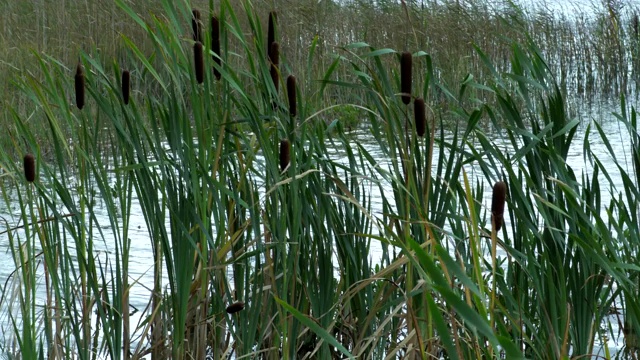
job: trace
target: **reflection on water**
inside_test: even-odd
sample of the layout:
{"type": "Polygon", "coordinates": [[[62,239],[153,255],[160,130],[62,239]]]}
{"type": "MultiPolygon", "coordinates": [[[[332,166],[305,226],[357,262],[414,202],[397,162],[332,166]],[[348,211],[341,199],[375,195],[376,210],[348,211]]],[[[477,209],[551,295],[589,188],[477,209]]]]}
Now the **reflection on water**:
{"type": "MultiPolygon", "coordinates": [[[[147,307],[150,301],[150,293],[153,286],[153,257],[149,235],[143,214],[138,202],[134,199],[131,209],[130,226],[128,234],[130,242],[129,281],[132,286],[130,293],[130,304],[138,310],[132,318],[132,329],[136,327],[148,313],[147,307]]],[[[611,149],[618,161],[629,170],[632,164],[623,160],[629,158],[628,130],[609,113],[618,109],[613,106],[606,105],[594,113],[593,108],[576,115],[582,121],[567,160],[567,165],[573,169],[579,179],[582,173],[590,177],[592,169],[584,156],[583,147],[587,126],[592,121],[597,121],[608,138],[611,149]]],[[[4,232],[0,237],[0,285],[3,291],[3,312],[0,316],[0,329],[6,338],[11,334],[12,325],[5,310],[7,299],[12,297],[15,266],[9,246],[8,234],[4,232]]],[[[95,255],[106,268],[115,262],[115,236],[112,231],[106,206],[98,203],[93,212],[103,231],[103,239],[94,239],[95,255]]],[[[616,188],[621,189],[622,182],[609,150],[592,127],[589,137],[589,145],[594,154],[607,168],[616,188]]],[[[352,131],[351,135],[375,160],[380,168],[387,170],[393,160],[384,157],[365,124],[352,131]]],[[[7,206],[0,202],[0,214],[6,230],[19,226],[20,209],[16,202],[7,206]]],[[[483,179],[482,170],[472,163],[464,170],[473,179],[484,181],[484,197],[481,210],[485,213],[490,206],[492,183],[483,179]]],[[[381,189],[370,182],[364,184],[371,196],[372,215],[379,218],[383,216],[381,189]]],[[[514,151],[499,131],[487,134],[503,152],[514,151]]],[[[380,262],[381,244],[373,242],[371,256],[373,263],[380,262]]],[[[329,155],[335,160],[346,161],[343,150],[337,149],[329,155]]],[[[607,187],[602,187],[603,207],[612,197],[607,187]]],[[[19,229],[12,232],[16,238],[24,239],[24,232],[19,229]]],[[[382,183],[382,191],[392,193],[391,185],[382,183]]],[[[613,348],[620,347],[613,339],[609,339],[609,345],[613,348]]],[[[434,151],[434,167],[438,165],[437,151],[434,151]]],[[[39,302],[45,302],[44,295],[40,296],[39,302]]],[[[14,308],[12,312],[16,317],[19,312],[14,308]]],[[[71,248],[69,253],[74,253],[75,249],[71,248]]],[[[16,194],[8,194],[15,199],[16,194]]],[[[603,175],[601,180],[606,183],[603,175]]],[[[45,288],[41,285],[42,293],[45,288]]]]}

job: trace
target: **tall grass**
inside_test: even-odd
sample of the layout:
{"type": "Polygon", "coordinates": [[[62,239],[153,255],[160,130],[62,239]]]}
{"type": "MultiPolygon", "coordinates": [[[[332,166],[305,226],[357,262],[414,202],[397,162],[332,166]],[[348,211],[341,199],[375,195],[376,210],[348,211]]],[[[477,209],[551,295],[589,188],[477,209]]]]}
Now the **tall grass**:
{"type": "MultiPolygon", "coordinates": [[[[124,0],[115,3],[149,40],[144,48],[124,32],[121,38],[127,60],[103,63],[91,48],[68,62],[37,53],[38,74],[16,81],[33,110],[31,118],[14,109],[9,130],[12,149],[1,154],[3,202],[19,211],[5,220],[11,257],[16,269],[8,278],[0,302],[11,329],[0,344],[5,355],[18,358],[234,358],[499,358],[562,358],[588,356],[600,348],[609,356],[607,344],[601,344],[609,308],[622,303],[626,355],[637,353],[638,307],[637,175],[614,150],[596,121],[595,132],[614,158],[625,185],[619,189],[586,137],[582,150],[591,170],[579,174],[566,163],[580,120],[570,118],[555,67],[550,65],[533,38],[512,42],[508,63],[499,63],[478,44],[474,56],[482,63],[482,81],[468,73],[457,81],[436,62],[435,53],[417,48],[410,32],[404,32],[402,51],[356,42],[344,45],[323,72],[322,40],[312,37],[301,69],[295,66],[299,53],[284,35],[292,22],[272,9],[261,12],[249,1],[193,9],[187,2],[161,1],[161,13],[145,19],[124,0]],[[340,105],[360,110],[363,122],[384,160],[348,134],[341,120],[326,122],[324,116],[340,105]],[[132,218],[139,210],[144,218],[147,252],[132,252],[132,218]],[[147,290],[148,302],[138,323],[133,320],[132,291],[141,285],[147,290]],[[139,257],[154,258],[148,284],[133,272],[132,263],[139,257]],[[512,151],[503,152],[481,122],[491,123],[511,144],[512,151]],[[325,107],[317,100],[343,93],[350,96],[325,107]],[[485,184],[495,184],[493,205],[485,200],[485,184]],[[602,191],[612,193],[612,201],[602,204],[602,191]],[[46,123],[46,130],[36,129],[34,118],[46,123]],[[43,130],[51,143],[40,142],[43,130]],[[453,116],[453,129],[444,125],[453,116]],[[378,248],[380,260],[372,261],[378,248]]],[[[618,119],[628,128],[634,150],[638,142],[636,113],[623,99],[618,119]]]]}
{"type": "MultiPolygon", "coordinates": [[[[573,8],[568,5],[561,11],[543,2],[518,11],[507,2],[448,1],[441,2],[421,1],[400,3],[391,1],[374,2],[354,1],[331,2],[277,0],[269,2],[252,2],[252,9],[261,14],[262,26],[268,32],[269,13],[277,14],[278,22],[288,25],[278,30],[279,45],[287,50],[289,71],[296,73],[300,84],[310,83],[324,75],[332,62],[336,47],[362,41],[377,48],[429,49],[438,81],[453,89],[471,71],[478,82],[488,80],[492,75],[484,66],[482,59],[471,50],[474,44],[480,46],[499,71],[510,71],[510,45],[512,41],[524,41],[522,28],[532,35],[547,60],[558,69],[555,75],[563,93],[588,98],[610,97],[622,93],[637,92],[639,62],[636,19],[639,9],[632,3],[622,6],[609,2],[595,2],[587,8],[573,8]],[[318,61],[308,62],[309,44],[312,40],[316,44],[314,51],[318,61]]],[[[128,17],[123,17],[115,2],[88,0],[81,3],[68,2],[23,4],[6,2],[0,20],[5,36],[0,37],[0,88],[6,93],[2,124],[11,124],[11,114],[5,109],[14,108],[27,117],[30,113],[29,100],[13,87],[11,80],[16,76],[25,78],[33,75],[41,80],[43,75],[34,64],[37,54],[48,54],[66,64],[76,61],[78,52],[85,51],[104,63],[116,59],[123,68],[133,68],[127,48],[122,46],[120,34],[127,35],[145,54],[153,54],[154,48],[144,28],[128,17]]],[[[321,97],[309,95],[309,99],[318,109],[341,103],[357,102],[358,94],[351,89],[332,88],[321,97]]],[[[145,21],[162,12],[161,3],[134,3],[133,8],[145,21]]],[[[334,107],[323,115],[331,120],[337,116],[354,120],[364,115],[350,107],[334,107]]],[[[190,1],[192,8],[202,9],[198,23],[209,29],[208,1],[190,1]]],[[[237,68],[248,67],[243,57],[235,56],[227,59],[227,63],[237,68]]],[[[249,33],[251,25],[246,17],[238,17],[239,29],[249,33]]],[[[339,67],[333,78],[354,79],[349,71],[339,67]]],[[[241,53],[243,44],[231,40],[227,45],[230,51],[241,53]]],[[[151,82],[143,82],[144,92],[158,91],[151,82]]],[[[243,11],[241,2],[236,2],[229,8],[238,13],[243,11]]],[[[43,132],[35,134],[42,143],[48,142],[48,137],[43,132]]],[[[270,43],[268,39],[263,50],[268,57],[270,43]]],[[[447,106],[446,97],[440,95],[441,106],[447,106]]],[[[10,140],[1,139],[11,148],[10,140]]],[[[182,28],[185,33],[189,27],[187,23],[182,28]]]]}

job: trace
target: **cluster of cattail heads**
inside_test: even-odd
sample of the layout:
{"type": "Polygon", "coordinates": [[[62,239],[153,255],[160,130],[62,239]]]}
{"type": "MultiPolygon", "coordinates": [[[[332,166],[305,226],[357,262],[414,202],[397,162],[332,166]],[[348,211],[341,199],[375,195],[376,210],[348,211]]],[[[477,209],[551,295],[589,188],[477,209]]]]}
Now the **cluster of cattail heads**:
{"type": "Polygon", "coordinates": [[[36,172],[35,159],[33,155],[31,154],[27,154],[24,156],[23,163],[25,177],[28,182],[35,182],[36,172]]]}
{"type": "Polygon", "coordinates": [[[192,24],[193,40],[197,42],[203,42],[203,36],[202,25],[201,14],[199,10],[193,8],[192,13],[192,24]]]}
{"type": "MultiPolygon", "coordinates": [[[[213,53],[213,59],[215,63],[219,66],[221,65],[221,51],[220,34],[220,30],[219,19],[214,15],[211,20],[211,49],[213,53]]],[[[218,81],[219,79],[220,81],[221,75],[218,69],[214,67],[214,75],[218,81]]]]}
{"type": "Polygon", "coordinates": [[[121,77],[121,83],[123,100],[126,106],[127,105],[128,105],[130,97],[130,71],[126,70],[122,72],[121,77]]]}
{"type": "Polygon", "coordinates": [[[204,80],[204,53],[203,46],[201,42],[197,41],[194,45],[194,63],[195,67],[196,79],[199,84],[202,84],[204,80]]]}
{"type": "Polygon", "coordinates": [[[401,93],[401,97],[404,104],[406,105],[410,104],[411,100],[412,78],[412,54],[408,52],[403,52],[401,55],[400,67],[401,93]]]}
{"type": "Polygon", "coordinates": [[[284,139],[280,141],[280,155],[279,153],[280,167],[281,171],[284,171],[286,169],[290,162],[290,144],[289,140],[285,139],[284,139]]]}
{"type": "Polygon", "coordinates": [[[414,101],[414,118],[416,130],[416,134],[420,137],[424,137],[426,130],[426,108],[424,99],[420,98],[416,98],[414,101]]]}
{"type": "Polygon", "coordinates": [[[500,230],[503,224],[503,220],[504,212],[507,190],[507,184],[503,181],[499,181],[494,184],[493,190],[492,205],[491,209],[492,217],[492,224],[496,232],[500,230]]]}
{"type": "Polygon", "coordinates": [[[289,113],[291,117],[295,117],[297,114],[296,91],[296,79],[294,75],[289,75],[287,79],[287,84],[286,82],[287,90],[287,94],[289,106],[289,113]]]}
{"type": "Polygon", "coordinates": [[[75,84],[76,104],[79,109],[83,109],[85,102],[85,77],[83,67],[81,63],[78,63],[76,70],[75,76],[74,81],[75,79],[75,84]]]}

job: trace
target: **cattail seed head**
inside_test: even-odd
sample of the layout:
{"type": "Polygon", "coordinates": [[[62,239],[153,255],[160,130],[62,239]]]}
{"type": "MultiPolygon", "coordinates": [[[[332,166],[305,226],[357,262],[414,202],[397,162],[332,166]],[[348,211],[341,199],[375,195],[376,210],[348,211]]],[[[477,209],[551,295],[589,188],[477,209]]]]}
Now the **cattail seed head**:
{"type": "Polygon", "coordinates": [[[194,45],[194,60],[196,76],[196,79],[199,84],[202,84],[204,80],[204,62],[203,47],[202,43],[198,41],[194,45]]]}
{"type": "Polygon", "coordinates": [[[203,36],[202,27],[201,14],[199,10],[193,8],[192,13],[192,25],[193,37],[194,41],[197,41],[202,42],[202,34],[203,36]]]}
{"type": "Polygon", "coordinates": [[[400,65],[401,75],[401,93],[402,100],[405,105],[409,104],[411,100],[412,78],[412,54],[408,52],[403,52],[401,55],[401,61],[400,65]]]}
{"type": "Polygon", "coordinates": [[[499,231],[503,224],[503,217],[505,205],[507,189],[507,184],[503,181],[499,181],[494,184],[493,190],[492,205],[491,209],[492,215],[492,224],[495,228],[495,232],[499,231]]]}
{"type": "Polygon", "coordinates": [[[31,154],[26,154],[24,157],[23,161],[24,171],[25,177],[28,182],[34,182],[36,174],[35,157],[31,154]]]}
{"type": "Polygon", "coordinates": [[[271,44],[276,41],[275,38],[275,26],[277,19],[277,14],[274,10],[269,13],[268,23],[267,44],[267,52],[269,60],[271,61],[271,44]]]}
{"type": "Polygon", "coordinates": [[[85,102],[85,78],[83,68],[79,62],[76,69],[75,80],[76,104],[79,109],[83,109],[85,102]]]}
{"type": "Polygon", "coordinates": [[[632,25],[634,34],[636,38],[638,37],[639,33],[640,22],[638,14],[635,14],[632,19],[632,25]]]}
{"type": "MultiPolygon", "coordinates": [[[[211,48],[214,54],[213,59],[219,67],[221,64],[221,58],[220,29],[219,22],[218,18],[214,16],[211,20],[211,48]]],[[[220,80],[221,75],[218,69],[214,67],[214,74],[217,80],[220,80]]]]}
{"type": "Polygon", "coordinates": [[[276,90],[277,92],[279,88],[279,73],[278,69],[279,61],[279,43],[274,41],[271,45],[270,52],[271,65],[270,66],[270,74],[276,90]]]}
{"type": "Polygon", "coordinates": [[[280,165],[281,171],[285,170],[289,164],[290,160],[290,144],[288,140],[284,139],[280,141],[280,165]]]}
{"type": "Polygon", "coordinates": [[[240,311],[244,309],[245,305],[245,303],[241,301],[239,301],[230,305],[226,308],[226,312],[230,314],[232,314],[240,311]]]}
{"type": "Polygon", "coordinates": [[[289,105],[289,113],[291,117],[295,117],[297,114],[296,91],[296,79],[294,75],[289,75],[287,79],[287,93],[289,105]]]}
{"type": "Polygon", "coordinates": [[[122,94],[125,105],[128,105],[130,96],[130,71],[126,70],[122,72],[121,79],[122,94]]]}
{"type": "Polygon", "coordinates": [[[414,117],[416,129],[416,132],[419,137],[424,137],[426,130],[426,112],[425,103],[424,99],[420,98],[416,98],[414,101],[414,117]]]}

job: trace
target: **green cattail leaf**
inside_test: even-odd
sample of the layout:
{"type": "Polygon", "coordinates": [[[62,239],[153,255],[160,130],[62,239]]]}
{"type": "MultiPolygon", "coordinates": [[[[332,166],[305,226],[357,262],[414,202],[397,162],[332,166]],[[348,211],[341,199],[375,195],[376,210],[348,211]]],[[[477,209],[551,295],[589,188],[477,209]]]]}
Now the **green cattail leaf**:
{"type": "Polygon", "coordinates": [[[317,335],[323,340],[330,345],[333,346],[349,359],[355,359],[355,357],[339,342],[326,330],[318,325],[315,321],[312,320],[284,301],[279,298],[274,296],[275,301],[277,302],[295,317],[299,321],[305,326],[307,327],[317,335]]]}

